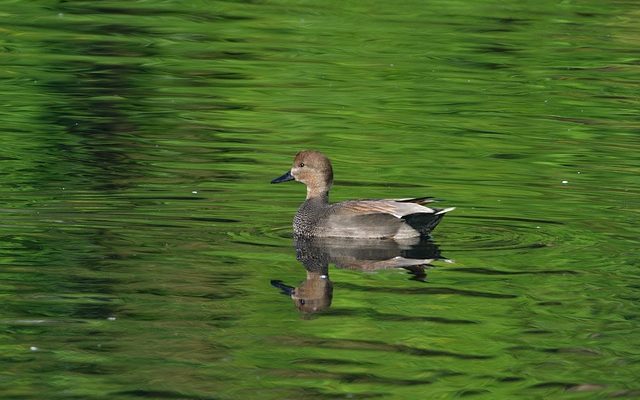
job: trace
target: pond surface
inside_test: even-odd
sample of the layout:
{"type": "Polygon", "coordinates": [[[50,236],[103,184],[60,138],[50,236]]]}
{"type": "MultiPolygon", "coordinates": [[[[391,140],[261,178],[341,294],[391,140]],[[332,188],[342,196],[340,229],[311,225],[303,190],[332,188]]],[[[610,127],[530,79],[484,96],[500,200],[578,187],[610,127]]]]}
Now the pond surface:
{"type": "MultiPolygon", "coordinates": [[[[516,1],[300,2],[64,1],[2,1],[1,57],[0,248],[0,397],[4,399],[261,399],[640,398],[640,255],[640,91],[640,8],[631,1],[516,1]],[[390,248],[404,256],[413,251],[429,263],[412,268],[358,262],[358,248],[294,247],[290,223],[306,192],[300,183],[268,184],[288,169],[296,151],[309,148],[323,151],[332,159],[336,179],[331,199],[434,196],[438,207],[456,207],[433,233],[432,241],[390,248]],[[302,307],[291,291],[296,287],[320,294],[314,307],[302,307]],[[317,248],[324,264],[308,265],[317,248]]],[[[367,244],[372,252],[389,250],[367,244]]]]}

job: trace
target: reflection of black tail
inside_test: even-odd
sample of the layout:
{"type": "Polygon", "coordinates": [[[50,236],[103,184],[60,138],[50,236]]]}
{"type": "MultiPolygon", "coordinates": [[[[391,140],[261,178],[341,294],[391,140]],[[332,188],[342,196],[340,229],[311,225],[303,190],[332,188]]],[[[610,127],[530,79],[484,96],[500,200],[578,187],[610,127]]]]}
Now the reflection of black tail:
{"type": "Polygon", "coordinates": [[[402,267],[405,269],[413,276],[409,279],[422,282],[426,282],[427,278],[427,275],[425,269],[426,265],[415,265],[417,266],[412,266],[402,267]]]}
{"type": "Polygon", "coordinates": [[[403,218],[411,227],[420,232],[421,235],[428,235],[438,224],[442,220],[444,213],[440,214],[424,213],[416,213],[403,216],[403,218]]]}
{"type": "Polygon", "coordinates": [[[400,256],[408,259],[419,260],[439,260],[444,259],[437,245],[427,238],[423,238],[419,243],[406,249],[401,249],[400,256]]]}
{"type": "Polygon", "coordinates": [[[293,292],[295,288],[291,286],[285,284],[280,280],[271,280],[270,282],[272,286],[273,286],[281,290],[281,293],[290,296],[293,292]]]}

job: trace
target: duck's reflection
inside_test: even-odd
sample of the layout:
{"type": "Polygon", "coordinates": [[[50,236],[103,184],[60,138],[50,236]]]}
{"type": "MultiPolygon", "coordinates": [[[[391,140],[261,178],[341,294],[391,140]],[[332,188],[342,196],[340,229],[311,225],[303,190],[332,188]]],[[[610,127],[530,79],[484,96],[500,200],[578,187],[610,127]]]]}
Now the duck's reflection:
{"type": "Polygon", "coordinates": [[[333,293],[333,285],[329,278],[329,263],[335,264],[339,268],[352,269],[364,271],[373,271],[382,269],[403,268],[409,271],[413,279],[423,281],[427,279],[425,270],[434,260],[442,259],[438,247],[428,239],[418,238],[399,241],[394,240],[327,238],[303,238],[295,237],[294,242],[296,250],[296,257],[304,266],[307,274],[306,279],[297,287],[292,287],[278,280],[271,281],[272,285],[280,289],[285,294],[290,296],[299,310],[306,313],[313,313],[328,309],[331,304],[333,293]]]}

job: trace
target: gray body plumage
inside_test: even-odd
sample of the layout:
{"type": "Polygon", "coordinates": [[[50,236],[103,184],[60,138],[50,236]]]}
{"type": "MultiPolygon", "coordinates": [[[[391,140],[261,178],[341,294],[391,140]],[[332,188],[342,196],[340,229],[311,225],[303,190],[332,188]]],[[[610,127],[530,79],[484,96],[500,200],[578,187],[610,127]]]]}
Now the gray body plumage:
{"type": "Polygon", "coordinates": [[[294,218],[293,224],[294,234],[307,237],[393,238],[400,239],[428,235],[439,222],[447,210],[426,207],[412,203],[403,203],[390,200],[371,200],[351,201],[329,204],[326,199],[313,198],[305,201],[299,208],[294,218]]]}

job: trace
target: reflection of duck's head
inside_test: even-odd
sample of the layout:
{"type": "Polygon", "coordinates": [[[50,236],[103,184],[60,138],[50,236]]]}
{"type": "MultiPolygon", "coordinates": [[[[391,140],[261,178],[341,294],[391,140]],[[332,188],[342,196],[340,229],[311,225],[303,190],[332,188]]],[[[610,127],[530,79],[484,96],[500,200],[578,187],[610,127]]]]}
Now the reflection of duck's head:
{"type": "Polygon", "coordinates": [[[283,293],[290,296],[299,310],[306,313],[313,313],[322,311],[328,309],[331,304],[333,292],[333,283],[329,280],[328,271],[329,260],[327,254],[320,249],[310,248],[311,243],[306,241],[296,244],[296,258],[304,265],[306,272],[306,280],[301,283],[298,287],[287,286],[280,281],[271,281],[272,285],[281,289],[283,293]]]}
{"type": "Polygon", "coordinates": [[[333,292],[333,283],[329,280],[328,275],[308,272],[307,279],[292,291],[291,296],[297,308],[302,312],[311,313],[322,311],[328,309],[331,304],[333,292]]]}
{"type": "Polygon", "coordinates": [[[333,285],[325,271],[311,271],[307,270],[307,278],[298,287],[294,287],[284,284],[282,281],[276,280],[271,281],[272,286],[279,288],[283,293],[291,297],[297,309],[305,313],[313,313],[323,311],[329,308],[331,304],[333,292],[333,285]]]}

